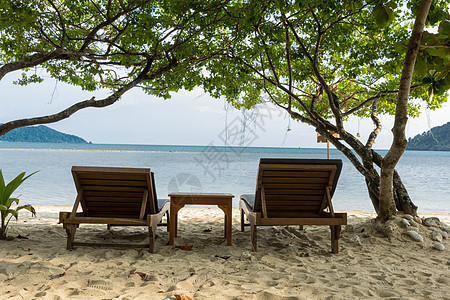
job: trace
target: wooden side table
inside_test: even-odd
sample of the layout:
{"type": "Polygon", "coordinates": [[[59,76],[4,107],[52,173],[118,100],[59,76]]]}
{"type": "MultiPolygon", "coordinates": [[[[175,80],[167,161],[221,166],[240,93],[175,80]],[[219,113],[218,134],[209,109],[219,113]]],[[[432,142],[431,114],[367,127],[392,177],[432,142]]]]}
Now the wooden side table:
{"type": "Polygon", "coordinates": [[[178,192],[169,194],[170,200],[170,210],[169,214],[170,218],[169,241],[169,245],[174,245],[174,240],[177,235],[177,231],[178,219],[177,215],[179,210],[187,204],[194,205],[217,205],[221,209],[222,209],[225,215],[224,228],[224,237],[226,237],[228,246],[232,246],[232,199],[234,195],[227,193],[190,193],[178,192]]]}

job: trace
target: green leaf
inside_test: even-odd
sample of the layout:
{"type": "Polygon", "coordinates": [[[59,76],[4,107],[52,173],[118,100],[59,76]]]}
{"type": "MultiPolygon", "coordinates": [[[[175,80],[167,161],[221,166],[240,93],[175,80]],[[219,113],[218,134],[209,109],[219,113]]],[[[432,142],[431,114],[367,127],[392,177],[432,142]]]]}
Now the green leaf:
{"type": "Polygon", "coordinates": [[[449,36],[450,32],[450,22],[448,21],[442,21],[439,26],[438,28],[438,32],[442,34],[444,34],[448,36],[449,36]]]}
{"type": "Polygon", "coordinates": [[[426,62],[423,56],[419,56],[418,54],[414,70],[414,73],[418,75],[424,75],[428,73],[428,67],[426,62]]]}
{"type": "Polygon", "coordinates": [[[18,212],[16,210],[12,209],[8,209],[2,212],[6,213],[6,217],[7,216],[10,214],[15,217],[16,221],[18,218],[18,212]]]}
{"type": "Polygon", "coordinates": [[[439,53],[436,55],[442,58],[448,57],[450,54],[450,49],[448,48],[440,47],[437,52],[439,53]]]}
{"type": "Polygon", "coordinates": [[[407,47],[406,47],[404,42],[397,42],[393,44],[395,50],[399,52],[400,53],[406,53],[407,47]]]}
{"type": "Polygon", "coordinates": [[[447,73],[447,74],[444,80],[444,86],[447,88],[445,89],[449,89],[450,87],[450,73],[447,73]]]}
{"type": "Polygon", "coordinates": [[[25,172],[23,172],[21,173],[8,183],[4,189],[2,197],[3,197],[3,199],[2,203],[6,203],[7,199],[9,199],[12,193],[22,184],[24,176],[25,176],[25,172]]]}
{"type": "Polygon", "coordinates": [[[23,205],[25,206],[20,206],[16,208],[16,212],[17,211],[24,209],[30,211],[34,217],[36,216],[36,212],[33,206],[29,205],[23,205]]]}
{"type": "Polygon", "coordinates": [[[389,8],[387,8],[380,5],[376,5],[374,8],[373,13],[375,17],[376,22],[378,26],[383,28],[386,27],[390,20],[390,13],[393,11],[389,8]],[[387,11],[390,10],[390,12],[387,11]]]}
{"type": "Polygon", "coordinates": [[[422,44],[427,45],[433,46],[440,45],[440,41],[437,37],[436,35],[429,33],[425,31],[424,30],[422,37],[422,44]]]}
{"type": "Polygon", "coordinates": [[[8,210],[8,207],[4,206],[6,205],[0,204],[0,211],[4,211],[8,210]]]}
{"type": "Polygon", "coordinates": [[[15,198],[9,198],[8,201],[7,201],[5,206],[7,206],[9,208],[14,201],[17,205],[19,203],[19,199],[15,198]]]}
{"type": "Polygon", "coordinates": [[[428,53],[429,54],[433,56],[439,56],[439,48],[433,47],[429,48],[426,48],[426,50],[428,53]]]}

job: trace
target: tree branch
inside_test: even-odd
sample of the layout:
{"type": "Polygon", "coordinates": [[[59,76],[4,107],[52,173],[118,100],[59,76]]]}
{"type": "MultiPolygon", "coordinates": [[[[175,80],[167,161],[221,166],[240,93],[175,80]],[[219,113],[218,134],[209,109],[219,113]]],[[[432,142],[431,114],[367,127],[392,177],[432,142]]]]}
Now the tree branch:
{"type": "Polygon", "coordinates": [[[13,121],[0,125],[0,136],[5,134],[10,131],[17,128],[22,127],[33,125],[42,124],[46,124],[56,122],[65,119],[69,117],[76,112],[82,109],[89,107],[96,107],[96,108],[109,106],[114,103],[127,91],[133,88],[143,80],[147,79],[147,73],[150,69],[153,61],[149,61],[145,68],[142,71],[134,80],[124,86],[120,88],[111,95],[104,99],[100,100],[95,100],[95,97],[92,97],[91,99],[79,102],[55,114],[47,116],[17,120],[13,121]]]}
{"type": "Polygon", "coordinates": [[[375,99],[372,105],[371,120],[372,118],[374,125],[375,123],[375,128],[370,134],[368,139],[366,143],[366,148],[368,149],[372,148],[372,147],[375,142],[375,140],[382,128],[382,126],[381,122],[377,116],[377,107],[379,100],[380,99],[375,99]]]}

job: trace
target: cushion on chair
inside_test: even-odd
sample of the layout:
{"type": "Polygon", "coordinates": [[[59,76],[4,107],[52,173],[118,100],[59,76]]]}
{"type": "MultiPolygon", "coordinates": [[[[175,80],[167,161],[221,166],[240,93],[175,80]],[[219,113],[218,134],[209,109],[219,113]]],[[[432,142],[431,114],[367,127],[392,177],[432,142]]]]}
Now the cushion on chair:
{"type": "Polygon", "coordinates": [[[161,211],[161,210],[166,203],[169,202],[169,199],[159,199],[157,200],[158,206],[158,212],[161,211]]]}
{"type": "Polygon", "coordinates": [[[255,198],[255,194],[244,194],[240,196],[240,199],[246,202],[246,203],[253,211],[254,202],[255,198]]]}
{"type": "Polygon", "coordinates": [[[154,174],[155,173],[151,172],[151,178],[153,190],[153,197],[155,209],[157,209],[157,212],[161,211],[160,210],[158,201],[156,191],[155,181],[154,174]]]}

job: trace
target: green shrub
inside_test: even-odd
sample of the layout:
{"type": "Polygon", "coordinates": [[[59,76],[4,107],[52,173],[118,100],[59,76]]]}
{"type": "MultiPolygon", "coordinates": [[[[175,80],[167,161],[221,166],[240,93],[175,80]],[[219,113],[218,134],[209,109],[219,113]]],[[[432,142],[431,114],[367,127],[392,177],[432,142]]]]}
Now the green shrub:
{"type": "Polygon", "coordinates": [[[19,204],[19,199],[11,197],[12,193],[27,179],[31,176],[37,172],[35,172],[25,177],[25,172],[21,173],[7,184],[6,185],[3,176],[1,168],[0,170],[0,212],[1,218],[0,239],[2,240],[6,239],[6,236],[8,228],[8,224],[12,217],[18,218],[18,211],[24,209],[25,209],[31,212],[34,217],[36,214],[35,208],[30,205],[17,206],[12,209],[13,202],[17,205],[19,204]]]}

